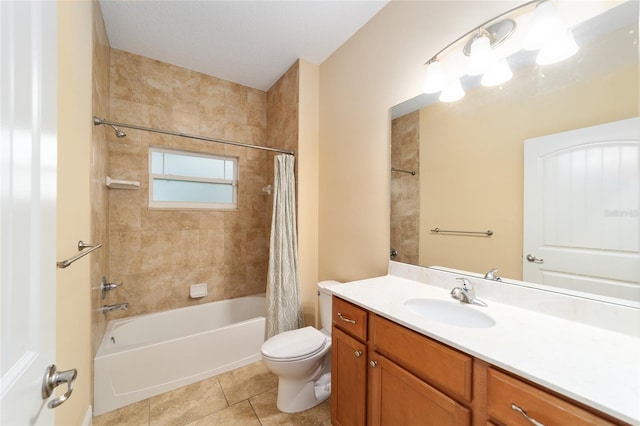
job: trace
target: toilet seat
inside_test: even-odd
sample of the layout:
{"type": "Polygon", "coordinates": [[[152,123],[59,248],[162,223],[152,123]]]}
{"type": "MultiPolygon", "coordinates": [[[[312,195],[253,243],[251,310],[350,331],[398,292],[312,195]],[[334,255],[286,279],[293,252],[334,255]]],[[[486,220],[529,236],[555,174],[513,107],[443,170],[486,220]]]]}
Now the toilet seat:
{"type": "Polygon", "coordinates": [[[293,361],[311,357],[322,351],[326,347],[326,343],[330,341],[326,335],[311,326],[308,326],[303,328],[284,332],[270,338],[263,344],[261,352],[265,358],[275,361],[293,361]]]}

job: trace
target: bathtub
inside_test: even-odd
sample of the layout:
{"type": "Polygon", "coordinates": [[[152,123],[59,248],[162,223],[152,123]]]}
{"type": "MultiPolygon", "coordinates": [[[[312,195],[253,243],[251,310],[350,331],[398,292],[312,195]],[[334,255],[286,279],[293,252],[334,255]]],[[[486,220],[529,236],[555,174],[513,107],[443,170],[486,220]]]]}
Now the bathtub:
{"type": "Polygon", "coordinates": [[[94,361],[94,415],[99,415],[132,403],[193,383],[260,360],[261,356],[261,346],[264,342],[266,307],[264,294],[214,302],[162,312],[142,315],[109,322],[94,361]]]}

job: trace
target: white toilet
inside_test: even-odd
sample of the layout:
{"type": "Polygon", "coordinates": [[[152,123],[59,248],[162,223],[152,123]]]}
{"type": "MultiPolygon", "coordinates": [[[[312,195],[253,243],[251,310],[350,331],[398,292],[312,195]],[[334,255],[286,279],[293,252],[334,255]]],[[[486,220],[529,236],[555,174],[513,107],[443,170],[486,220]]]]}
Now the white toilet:
{"type": "Polygon", "coordinates": [[[281,333],[268,339],[262,346],[261,352],[266,365],[271,371],[279,377],[277,404],[278,409],[283,412],[292,413],[303,411],[318,405],[330,396],[331,378],[330,374],[331,358],[331,335],[332,313],[331,294],[326,291],[327,286],[340,283],[334,281],[323,281],[318,283],[319,305],[320,316],[322,327],[320,331],[310,326],[281,333]]]}

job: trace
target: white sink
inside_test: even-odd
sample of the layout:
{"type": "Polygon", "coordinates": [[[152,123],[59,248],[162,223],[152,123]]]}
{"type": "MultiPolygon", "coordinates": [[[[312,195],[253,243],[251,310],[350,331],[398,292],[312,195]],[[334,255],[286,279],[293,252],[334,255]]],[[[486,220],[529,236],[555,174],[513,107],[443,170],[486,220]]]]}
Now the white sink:
{"type": "Polygon", "coordinates": [[[466,304],[463,304],[457,301],[450,301],[427,298],[415,298],[404,301],[404,306],[410,311],[427,319],[442,323],[461,327],[476,328],[487,328],[495,325],[495,321],[488,315],[466,304]]]}

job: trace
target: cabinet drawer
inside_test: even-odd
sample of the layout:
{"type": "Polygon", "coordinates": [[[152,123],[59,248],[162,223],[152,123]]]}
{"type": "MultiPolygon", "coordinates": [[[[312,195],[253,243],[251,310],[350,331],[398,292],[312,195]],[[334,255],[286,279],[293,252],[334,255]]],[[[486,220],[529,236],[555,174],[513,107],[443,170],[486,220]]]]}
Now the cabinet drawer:
{"type": "Polygon", "coordinates": [[[355,337],[363,341],[367,341],[367,311],[357,306],[343,300],[333,295],[332,309],[333,311],[333,324],[355,337]]]}
{"type": "Polygon", "coordinates": [[[613,424],[598,416],[571,403],[499,371],[489,368],[488,373],[488,413],[491,418],[508,425],[528,425],[532,424],[514,405],[523,410],[529,417],[546,426],[557,425],[570,425],[574,426],[587,425],[609,425],[613,424]]]}
{"type": "Polygon", "coordinates": [[[372,323],[371,330],[371,339],[374,349],[392,360],[412,373],[443,391],[466,402],[471,402],[472,394],[472,367],[473,361],[471,357],[439,343],[420,334],[378,316],[372,315],[370,319],[372,323]]]}

